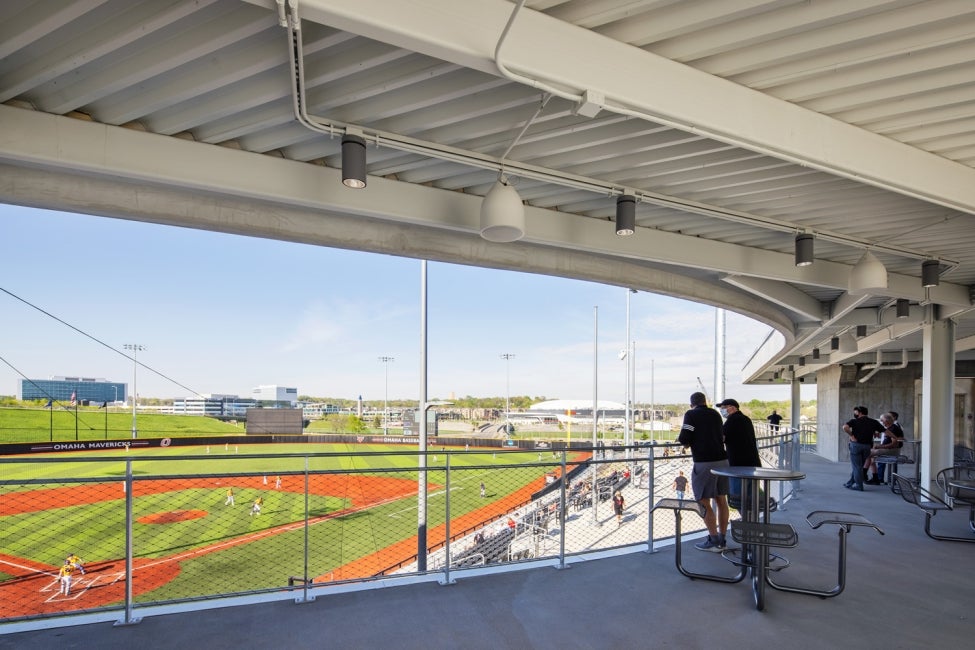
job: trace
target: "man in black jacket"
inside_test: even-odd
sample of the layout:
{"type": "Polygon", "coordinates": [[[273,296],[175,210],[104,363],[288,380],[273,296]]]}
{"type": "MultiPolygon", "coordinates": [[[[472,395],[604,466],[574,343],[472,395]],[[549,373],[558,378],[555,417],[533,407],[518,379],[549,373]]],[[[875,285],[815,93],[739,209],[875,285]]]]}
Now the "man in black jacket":
{"type": "Polygon", "coordinates": [[[849,448],[851,465],[851,477],[844,487],[862,492],[865,478],[864,466],[873,444],[874,435],[882,433],[885,429],[877,420],[869,417],[867,407],[863,406],[856,406],[853,411],[854,418],[843,425],[843,431],[850,436],[849,448]]]}
{"type": "MultiPolygon", "coordinates": [[[[723,427],[724,442],[728,457],[730,466],[761,467],[761,462],[757,446],[753,422],[739,410],[739,405],[737,401],[729,398],[718,404],[719,412],[725,419],[723,427]]],[[[738,509],[744,514],[744,510],[750,502],[750,495],[742,493],[742,479],[732,478],[729,482],[729,493],[730,501],[739,503],[738,509]]]]}
{"type": "Polygon", "coordinates": [[[691,483],[695,500],[701,503],[705,511],[704,521],[709,533],[708,538],[694,545],[699,551],[721,552],[726,546],[726,531],[729,519],[727,496],[728,492],[728,478],[715,476],[711,472],[712,468],[728,466],[728,457],[723,444],[722,422],[719,414],[707,406],[705,394],[696,391],[690,398],[691,409],[685,413],[678,441],[686,447],[690,447],[693,460],[691,483]]]}

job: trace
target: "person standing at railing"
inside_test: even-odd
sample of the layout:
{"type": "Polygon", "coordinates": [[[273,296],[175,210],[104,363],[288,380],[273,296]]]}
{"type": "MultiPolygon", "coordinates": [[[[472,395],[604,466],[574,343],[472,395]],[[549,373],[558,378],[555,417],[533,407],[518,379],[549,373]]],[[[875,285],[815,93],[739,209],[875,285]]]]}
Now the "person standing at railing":
{"type": "Polygon", "coordinates": [[[711,473],[711,468],[728,467],[728,457],[724,447],[721,416],[714,409],[707,407],[707,397],[702,392],[694,392],[690,398],[691,409],[685,413],[678,440],[684,447],[690,447],[693,460],[691,483],[694,497],[705,509],[704,521],[709,533],[707,539],[695,544],[695,548],[702,551],[719,552],[725,549],[729,514],[727,498],[728,490],[728,477],[719,477],[711,473]]]}
{"type": "Polygon", "coordinates": [[[782,421],[783,417],[777,413],[777,412],[774,408],[772,412],[767,418],[770,426],[770,432],[774,434],[778,432],[780,427],[780,422],[782,421]]]}
{"type": "MultiPolygon", "coordinates": [[[[760,467],[761,463],[752,421],[739,410],[739,403],[733,399],[726,399],[717,405],[720,413],[725,419],[723,426],[724,442],[728,457],[729,466],[760,467]]],[[[739,503],[738,509],[744,515],[744,510],[750,502],[751,495],[742,493],[742,479],[732,478],[729,481],[729,497],[730,501],[739,503]]]]}

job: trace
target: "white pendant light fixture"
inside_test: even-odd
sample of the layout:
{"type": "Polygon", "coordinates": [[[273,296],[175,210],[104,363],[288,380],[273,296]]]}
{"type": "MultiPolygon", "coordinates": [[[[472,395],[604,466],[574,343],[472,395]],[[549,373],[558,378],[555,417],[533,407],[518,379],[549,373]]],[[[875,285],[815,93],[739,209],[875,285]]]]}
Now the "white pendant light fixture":
{"type": "Polygon", "coordinates": [[[480,235],[485,240],[498,243],[508,243],[520,240],[525,235],[525,213],[524,206],[516,190],[505,182],[503,177],[494,184],[482,201],[480,213],[480,235]]]}
{"type": "Polygon", "coordinates": [[[865,251],[851,271],[849,282],[849,293],[856,294],[871,293],[888,289],[888,275],[885,266],[871,251],[865,251]]]}

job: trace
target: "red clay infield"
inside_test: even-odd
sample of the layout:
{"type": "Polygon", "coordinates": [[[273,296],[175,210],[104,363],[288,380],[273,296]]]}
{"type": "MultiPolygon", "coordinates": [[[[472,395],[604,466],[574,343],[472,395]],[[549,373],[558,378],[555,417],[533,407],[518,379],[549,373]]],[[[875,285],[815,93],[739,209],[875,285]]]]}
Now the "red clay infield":
{"type": "MultiPolygon", "coordinates": [[[[121,560],[85,565],[86,574],[75,574],[70,596],[61,596],[56,577],[58,567],[0,553],[0,571],[15,577],[0,583],[0,619],[96,608],[124,602],[125,562],[121,560]]],[[[342,474],[310,475],[308,483],[308,493],[350,500],[350,507],[317,519],[327,519],[416,494],[416,481],[411,479],[342,474]]],[[[0,515],[5,516],[95,503],[124,498],[124,483],[118,482],[6,493],[0,501],[0,515]]],[[[415,556],[417,540],[415,536],[340,567],[314,581],[321,582],[372,576],[395,563],[415,556]]],[[[189,553],[184,552],[167,558],[135,558],[133,565],[133,596],[145,594],[171,581],[180,573],[180,561],[215,551],[219,548],[202,548],[189,553]]],[[[136,480],[133,493],[138,496],[190,489],[213,489],[223,494],[225,488],[271,490],[262,477],[245,477],[231,480],[207,478],[187,480],[136,480]]],[[[495,518],[529,501],[530,495],[544,485],[544,478],[540,478],[516,492],[452,521],[453,530],[464,530],[495,518]]],[[[142,524],[168,524],[206,516],[208,512],[200,510],[179,510],[153,514],[138,519],[142,524]]],[[[244,544],[292,529],[292,524],[235,539],[230,545],[244,544]]],[[[304,477],[285,476],[280,490],[304,492],[304,477]]],[[[446,527],[439,526],[428,531],[429,546],[443,544],[446,527]]],[[[229,544],[223,543],[218,550],[226,549],[229,544]]]]}

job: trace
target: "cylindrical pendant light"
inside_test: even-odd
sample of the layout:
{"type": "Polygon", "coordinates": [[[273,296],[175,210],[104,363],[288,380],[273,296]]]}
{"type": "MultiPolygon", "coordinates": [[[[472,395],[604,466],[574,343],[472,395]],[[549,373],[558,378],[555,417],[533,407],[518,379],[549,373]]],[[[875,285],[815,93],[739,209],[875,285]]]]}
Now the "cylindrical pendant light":
{"type": "Polygon", "coordinates": [[[811,265],[814,260],[814,238],[812,234],[803,233],[796,236],[795,241],[795,266],[800,267],[811,265]]]}
{"type": "Polygon", "coordinates": [[[839,351],[840,342],[839,337],[835,336],[830,339],[830,347],[831,351],[839,351]]]}
{"type": "Polygon", "coordinates": [[[363,138],[357,135],[345,134],[342,139],[342,181],[345,186],[356,189],[366,188],[366,144],[363,138]]]}
{"type": "Polygon", "coordinates": [[[940,263],[936,260],[927,260],[922,263],[922,287],[927,288],[938,286],[940,282],[940,263]]]}
{"type": "Polygon", "coordinates": [[[812,351],[812,356],[814,360],[819,360],[820,358],[820,349],[815,347],[812,351]]]}
{"type": "Polygon", "coordinates": [[[905,299],[898,299],[896,303],[896,318],[906,318],[910,316],[910,304],[909,300],[905,299]]]}
{"type": "Polygon", "coordinates": [[[619,236],[628,236],[634,234],[635,230],[635,213],[636,197],[631,195],[623,195],[617,198],[616,211],[616,234],[619,236]]]}

